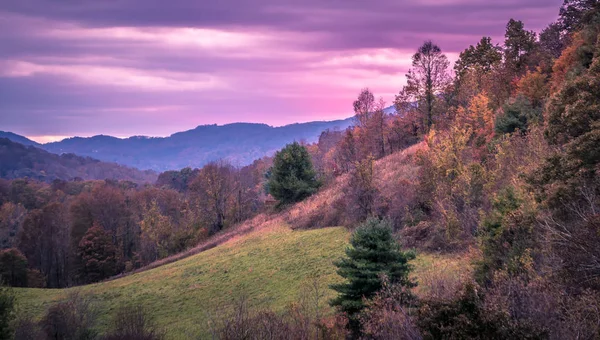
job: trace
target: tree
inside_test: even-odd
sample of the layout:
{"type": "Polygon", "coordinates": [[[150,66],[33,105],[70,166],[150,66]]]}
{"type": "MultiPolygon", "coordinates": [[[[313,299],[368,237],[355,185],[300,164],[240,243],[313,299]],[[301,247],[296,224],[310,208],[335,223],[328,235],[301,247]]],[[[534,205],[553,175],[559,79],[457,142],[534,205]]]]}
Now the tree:
{"type": "Polygon", "coordinates": [[[527,70],[530,63],[532,55],[537,46],[536,37],[536,33],[533,31],[525,31],[523,22],[512,19],[510,19],[506,27],[504,47],[504,56],[505,64],[510,73],[515,76],[518,76],[522,74],[527,70]]]}
{"type": "Polygon", "coordinates": [[[353,185],[348,186],[346,193],[348,200],[348,211],[355,215],[356,220],[361,221],[372,215],[376,196],[378,192],[374,180],[373,172],[374,158],[371,156],[368,157],[355,164],[355,168],[351,175],[353,185]]]}
{"type": "Polygon", "coordinates": [[[600,5],[597,0],[564,0],[559,13],[559,23],[562,29],[567,32],[572,33],[582,28],[589,21],[592,16],[592,12],[600,7],[600,5]]]}
{"type": "MultiPolygon", "coordinates": [[[[427,132],[434,123],[435,116],[439,114],[441,110],[441,102],[438,96],[442,93],[446,91],[450,83],[450,79],[448,73],[449,61],[438,46],[431,41],[426,41],[412,57],[412,69],[406,74],[407,84],[396,98],[396,101],[409,102],[415,102],[421,115],[427,132]]],[[[402,105],[396,104],[397,107],[402,105]]]]}
{"type": "Polygon", "coordinates": [[[316,192],[321,184],[317,177],[309,154],[305,147],[296,142],[288,145],[283,149],[276,153],[271,170],[271,175],[268,182],[269,192],[273,197],[279,200],[279,204],[283,205],[298,202],[310,196],[316,192]]]}
{"type": "Polygon", "coordinates": [[[460,53],[459,58],[454,67],[456,72],[459,76],[469,71],[491,72],[502,60],[501,48],[497,45],[492,44],[490,37],[482,37],[475,47],[471,45],[471,46],[460,53]]]}
{"type": "Polygon", "coordinates": [[[26,257],[17,249],[11,248],[0,251],[0,278],[4,283],[13,287],[27,287],[27,277],[28,263],[26,257]]]}
{"type": "Polygon", "coordinates": [[[542,109],[539,107],[534,107],[529,99],[522,95],[518,95],[518,96],[504,105],[503,112],[497,116],[495,126],[496,132],[500,134],[513,133],[518,131],[525,134],[531,124],[540,121],[542,117],[542,109]]]}
{"type": "Polygon", "coordinates": [[[63,204],[54,202],[44,206],[42,210],[37,209],[30,211],[23,222],[23,227],[19,237],[19,248],[27,258],[31,267],[39,269],[47,279],[47,286],[51,288],[65,287],[68,283],[68,271],[70,247],[67,216],[66,210],[63,204]]]}
{"type": "Polygon", "coordinates": [[[14,293],[11,288],[0,286],[0,340],[7,340],[12,339],[13,331],[12,322],[15,317],[14,311],[15,299],[14,293]]]}
{"type": "Polygon", "coordinates": [[[232,204],[233,195],[237,190],[239,183],[235,177],[236,170],[229,164],[222,161],[212,162],[204,166],[200,171],[198,175],[193,181],[190,188],[197,194],[209,219],[209,228],[212,233],[218,232],[226,226],[227,220],[227,207],[232,204]]]}
{"type": "Polygon", "coordinates": [[[116,248],[112,243],[110,235],[101,227],[97,226],[92,226],[86,233],[79,243],[77,254],[81,263],[81,267],[79,271],[79,275],[82,282],[90,283],[99,281],[114,275],[118,272],[118,261],[116,248]]]}
{"type": "Polygon", "coordinates": [[[353,104],[355,116],[356,121],[358,126],[366,126],[369,120],[375,109],[375,98],[372,92],[367,88],[361,89],[361,91],[357,99],[353,104]]]}
{"type": "Polygon", "coordinates": [[[142,241],[147,242],[141,247],[145,250],[143,256],[147,262],[151,262],[157,259],[163,258],[169,255],[171,246],[171,240],[173,237],[174,232],[170,217],[162,214],[155,198],[144,211],[142,221],[140,221],[140,225],[142,233],[142,241]]]}
{"type": "Polygon", "coordinates": [[[559,23],[553,23],[541,31],[539,38],[540,46],[544,52],[550,56],[555,59],[559,58],[562,52],[566,46],[566,42],[567,38],[563,34],[561,26],[559,23]]]}
{"type": "Polygon", "coordinates": [[[364,299],[371,299],[382,287],[382,275],[386,276],[390,284],[395,284],[403,287],[410,288],[416,285],[408,276],[413,267],[407,262],[415,258],[415,254],[411,252],[402,252],[392,233],[392,229],[388,221],[370,218],[359,227],[353,234],[350,241],[351,247],[346,249],[346,257],[334,263],[338,268],[337,273],[346,279],[345,283],[335,284],[330,287],[340,294],[329,303],[348,315],[350,327],[356,335],[360,330],[358,315],[365,307],[364,299]]]}
{"type": "Polygon", "coordinates": [[[501,47],[493,44],[490,37],[482,37],[476,46],[471,46],[460,53],[460,55],[454,67],[456,75],[454,86],[453,102],[457,105],[467,106],[473,96],[480,92],[484,91],[491,94],[495,79],[497,80],[502,58],[501,47]]]}

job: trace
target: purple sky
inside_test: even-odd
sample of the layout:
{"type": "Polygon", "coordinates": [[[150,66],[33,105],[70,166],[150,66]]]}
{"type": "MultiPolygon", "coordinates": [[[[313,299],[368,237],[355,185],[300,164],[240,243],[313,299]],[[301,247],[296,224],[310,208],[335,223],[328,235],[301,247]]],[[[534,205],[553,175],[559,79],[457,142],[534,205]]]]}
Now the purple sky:
{"type": "Polygon", "coordinates": [[[424,40],[433,39],[453,61],[466,46],[477,42],[481,36],[492,36],[497,44],[502,42],[505,24],[511,17],[525,22],[526,28],[538,31],[556,19],[561,0],[372,0],[214,0],[5,0],[0,3],[0,130],[10,131],[43,141],[76,135],[108,134],[117,136],[144,135],[166,135],[202,124],[220,124],[242,121],[283,125],[288,123],[345,118],[352,114],[352,102],[362,87],[368,87],[389,103],[404,83],[411,56],[424,40]]]}

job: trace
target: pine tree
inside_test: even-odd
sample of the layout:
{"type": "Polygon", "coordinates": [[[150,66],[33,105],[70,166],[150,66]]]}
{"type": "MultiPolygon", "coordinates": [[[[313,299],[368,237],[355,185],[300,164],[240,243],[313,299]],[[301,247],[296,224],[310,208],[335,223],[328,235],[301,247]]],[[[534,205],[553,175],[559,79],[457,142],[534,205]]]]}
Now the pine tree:
{"type": "Polygon", "coordinates": [[[382,287],[382,276],[385,275],[391,284],[399,285],[403,287],[410,288],[416,285],[408,276],[413,267],[407,262],[415,257],[414,252],[402,252],[398,244],[393,238],[392,229],[388,221],[370,218],[355,230],[350,242],[351,246],[346,251],[347,257],[340,260],[335,263],[338,268],[337,273],[348,281],[345,283],[332,285],[331,288],[339,293],[338,297],[332,300],[330,304],[339,308],[340,312],[345,312],[349,319],[349,326],[356,335],[359,330],[358,314],[365,308],[364,299],[371,299],[382,287]]]}
{"type": "Polygon", "coordinates": [[[268,183],[268,189],[270,194],[275,198],[279,200],[279,205],[283,205],[300,201],[315,193],[320,186],[320,183],[316,177],[316,173],[313,167],[310,155],[305,147],[296,142],[287,145],[284,149],[276,153],[271,170],[268,183]]]}

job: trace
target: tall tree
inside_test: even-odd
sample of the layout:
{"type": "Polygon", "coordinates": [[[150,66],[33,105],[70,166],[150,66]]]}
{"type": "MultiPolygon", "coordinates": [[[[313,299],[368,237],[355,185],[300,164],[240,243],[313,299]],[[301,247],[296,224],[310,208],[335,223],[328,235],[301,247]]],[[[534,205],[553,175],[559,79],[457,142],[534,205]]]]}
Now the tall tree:
{"type": "Polygon", "coordinates": [[[504,47],[504,58],[506,67],[513,76],[519,76],[526,72],[529,66],[533,53],[537,46],[536,35],[535,31],[529,31],[525,30],[523,22],[512,19],[510,19],[506,27],[504,47]]]}
{"type": "Polygon", "coordinates": [[[316,177],[316,173],[313,167],[310,155],[305,147],[295,141],[276,153],[271,170],[271,174],[268,183],[269,193],[278,200],[280,205],[294,203],[302,200],[314,194],[320,186],[320,182],[316,177]]]}
{"type": "Polygon", "coordinates": [[[346,279],[345,283],[332,285],[331,288],[337,291],[339,295],[329,303],[348,315],[351,329],[357,334],[361,331],[357,315],[365,308],[364,299],[371,299],[382,287],[382,275],[386,276],[390,283],[409,288],[416,286],[408,276],[413,267],[408,262],[415,257],[414,253],[401,251],[399,245],[393,236],[391,226],[389,222],[373,218],[370,218],[355,230],[350,241],[350,246],[346,251],[346,257],[335,263],[338,268],[338,274],[346,279]]]}
{"type": "Polygon", "coordinates": [[[570,33],[580,30],[593,16],[593,10],[600,10],[600,3],[596,0],[564,0],[559,13],[559,23],[562,29],[570,33]]]}
{"type": "MultiPolygon", "coordinates": [[[[438,46],[431,41],[426,41],[412,57],[412,67],[406,75],[407,80],[407,84],[396,98],[397,101],[416,103],[417,109],[422,116],[426,132],[428,131],[434,123],[436,117],[441,111],[443,102],[437,97],[441,94],[446,91],[450,83],[450,78],[448,74],[449,61],[438,46]]],[[[403,105],[396,103],[397,107],[403,105]]]]}
{"type": "Polygon", "coordinates": [[[372,92],[367,88],[361,90],[357,100],[354,101],[353,106],[355,115],[355,119],[358,126],[366,126],[371,116],[375,110],[376,104],[375,98],[372,92]]]}

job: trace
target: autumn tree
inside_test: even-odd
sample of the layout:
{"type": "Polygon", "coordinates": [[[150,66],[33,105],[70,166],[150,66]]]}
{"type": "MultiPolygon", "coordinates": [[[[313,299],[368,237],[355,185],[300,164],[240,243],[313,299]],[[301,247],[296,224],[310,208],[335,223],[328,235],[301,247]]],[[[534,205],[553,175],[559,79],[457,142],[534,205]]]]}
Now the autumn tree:
{"type": "Polygon", "coordinates": [[[316,192],[320,186],[320,182],[316,177],[316,173],[313,167],[311,158],[305,147],[295,141],[276,153],[274,159],[270,177],[268,182],[269,192],[273,197],[279,200],[279,204],[283,205],[298,202],[310,196],[316,192]]]}
{"type": "Polygon", "coordinates": [[[239,184],[236,180],[234,167],[222,161],[208,163],[200,171],[198,175],[191,184],[191,188],[200,200],[205,211],[208,217],[208,222],[211,233],[219,232],[228,224],[227,215],[228,208],[239,184]]]}
{"type": "Polygon", "coordinates": [[[77,250],[77,255],[80,262],[79,275],[80,282],[90,283],[100,281],[118,273],[119,267],[119,262],[116,248],[112,243],[110,235],[102,227],[94,225],[89,229],[79,243],[77,250]]]}
{"type": "Polygon", "coordinates": [[[491,92],[493,85],[493,79],[497,76],[502,59],[501,47],[493,44],[490,37],[482,37],[480,41],[474,46],[472,45],[459,54],[459,58],[455,64],[454,68],[456,75],[454,87],[454,101],[458,105],[468,105],[469,100],[475,95],[482,91],[491,92]]]}
{"type": "Polygon", "coordinates": [[[368,217],[373,216],[375,201],[377,193],[377,189],[374,177],[374,157],[370,156],[360,161],[356,162],[355,167],[351,174],[352,185],[349,186],[346,193],[346,198],[348,205],[347,209],[354,217],[358,221],[362,221],[368,217]]]}
{"type": "Polygon", "coordinates": [[[11,248],[16,246],[18,240],[17,238],[21,228],[24,219],[27,213],[27,211],[23,205],[10,202],[6,202],[0,206],[0,248],[11,248]]]}
{"type": "Polygon", "coordinates": [[[567,73],[558,90],[551,98],[547,106],[546,135],[548,142],[557,148],[557,152],[550,156],[536,174],[535,181],[539,187],[539,197],[545,198],[552,215],[546,221],[546,227],[551,232],[558,255],[563,259],[566,271],[573,277],[575,283],[584,282],[588,285],[600,290],[600,251],[599,223],[598,213],[600,185],[598,170],[600,163],[599,147],[600,143],[600,60],[600,30],[597,25],[589,25],[583,30],[580,42],[574,41],[575,53],[568,67],[579,71],[567,73]]]}
{"type": "Polygon", "coordinates": [[[142,234],[142,250],[145,250],[143,256],[146,263],[168,256],[170,253],[173,234],[174,230],[171,219],[167,216],[163,215],[158,205],[157,200],[153,200],[146,209],[143,214],[143,218],[140,222],[140,226],[142,234]]]}
{"type": "Polygon", "coordinates": [[[490,107],[490,102],[488,97],[485,94],[481,93],[472,98],[467,108],[460,107],[458,110],[456,123],[460,124],[468,129],[471,133],[469,144],[480,151],[483,149],[487,142],[489,142],[494,132],[494,114],[490,107]]]}
{"type": "Polygon", "coordinates": [[[65,207],[59,203],[51,203],[42,208],[30,211],[23,223],[23,228],[19,237],[19,249],[23,251],[29,262],[32,267],[40,270],[47,277],[47,286],[54,288],[68,286],[69,263],[68,258],[70,251],[70,247],[67,216],[65,207]]]}
{"type": "Polygon", "coordinates": [[[357,123],[357,125],[362,127],[366,126],[372,115],[375,110],[376,104],[375,98],[372,92],[367,88],[361,90],[357,100],[354,101],[353,106],[355,115],[355,119],[357,123]]]}
{"type": "Polygon", "coordinates": [[[352,235],[350,242],[350,247],[346,249],[346,257],[334,263],[338,268],[338,274],[347,280],[343,283],[330,286],[340,294],[329,303],[348,315],[350,327],[357,336],[360,332],[360,326],[358,316],[365,306],[365,299],[371,299],[382,287],[382,275],[388,278],[390,284],[394,284],[408,288],[415,286],[408,276],[413,267],[408,262],[415,257],[414,253],[401,251],[399,246],[393,236],[391,227],[389,222],[371,218],[358,227],[352,235]]]}
{"type": "MultiPolygon", "coordinates": [[[[407,84],[396,98],[396,102],[407,103],[414,102],[423,120],[425,130],[428,131],[434,123],[436,118],[443,111],[443,102],[439,97],[442,93],[446,91],[450,83],[450,79],[448,73],[449,61],[438,46],[431,41],[426,41],[412,57],[412,67],[406,75],[407,80],[407,84]]],[[[402,104],[397,104],[397,106],[402,106],[402,104]]]]}

